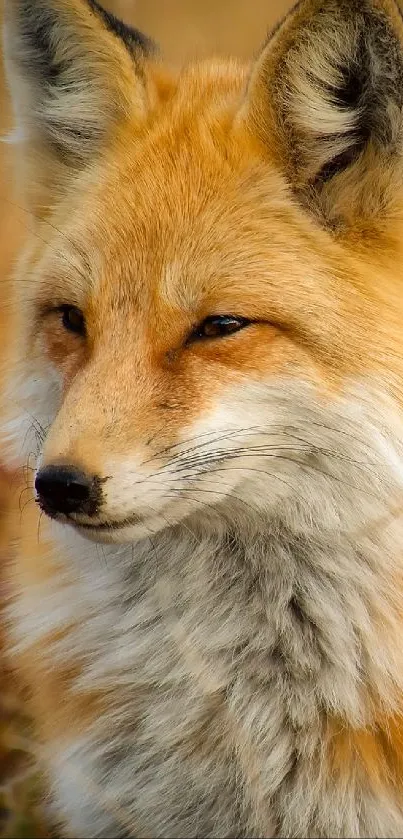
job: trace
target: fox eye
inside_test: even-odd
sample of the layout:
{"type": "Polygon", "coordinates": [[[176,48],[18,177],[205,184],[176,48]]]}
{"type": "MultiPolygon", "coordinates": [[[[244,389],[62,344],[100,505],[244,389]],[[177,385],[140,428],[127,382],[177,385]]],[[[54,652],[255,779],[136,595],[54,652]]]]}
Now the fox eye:
{"type": "Polygon", "coordinates": [[[84,315],[80,309],[72,305],[65,304],[59,307],[59,311],[62,317],[62,323],[65,329],[78,335],[85,336],[86,332],[86,327],[84,315]]]}
{"type": "Polygon", "coordinates": [[[224,315],[222,316],[209,316],[196,328],[190,337],[191,341],[224,337],[239,331],[249,325],[250,321],[245,318],[232,315],[224,315]]]}

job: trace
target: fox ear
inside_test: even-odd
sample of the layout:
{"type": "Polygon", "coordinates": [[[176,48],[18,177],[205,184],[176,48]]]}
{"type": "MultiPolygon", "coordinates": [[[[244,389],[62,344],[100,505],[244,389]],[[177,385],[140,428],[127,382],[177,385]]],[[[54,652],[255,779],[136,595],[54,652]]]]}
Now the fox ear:
{"type": "Polygon", "coordinates": [[[34,158],[36,177],[42,161],[47,171],[46,177],[60,165],[63,169],[81,166],[89,160],[119,119],[131,114],[141,120],[147,108],[148,90],[144,65],[151,43],[137,31],[126,26],[101,8],[95,0],[5,0],[5,32],[4,43],[7,69],[17,125],[17,136],[20,140],[24,161],[34,158]]]}
{"type": "Polygon", "coordinates": [[[330,225],[369,226],[385,210],[402,182],[403,26],[401,15],[394,0],[302,0],[269,40],[252,73],[245,107],[247,121],[263,142],[267,152],[281,168],[298,197],[330,225]]]}

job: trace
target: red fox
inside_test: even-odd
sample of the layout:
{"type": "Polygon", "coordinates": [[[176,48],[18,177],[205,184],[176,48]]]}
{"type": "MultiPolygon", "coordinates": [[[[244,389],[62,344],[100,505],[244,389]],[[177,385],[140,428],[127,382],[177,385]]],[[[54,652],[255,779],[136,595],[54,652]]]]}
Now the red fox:
{"type": "Polygon", "coordinates": [[[174,75],[165,70],[151,41],[90,0],[6,0],[5,50],[16,119],[17,189],[36,225],[15,272],[16,327],[8,390],[10,413],[3,430],[10,466],[26,466],[34,504],[25,509],[9,574],[8,638],[15,665],[28,688],[49,792],[49,808],[65,835],[90,837],[402,837],[403,833],[403,20],[395,0],[302,0],[267,40],[252,67],[217,59],[191,65],[174,75]]]}

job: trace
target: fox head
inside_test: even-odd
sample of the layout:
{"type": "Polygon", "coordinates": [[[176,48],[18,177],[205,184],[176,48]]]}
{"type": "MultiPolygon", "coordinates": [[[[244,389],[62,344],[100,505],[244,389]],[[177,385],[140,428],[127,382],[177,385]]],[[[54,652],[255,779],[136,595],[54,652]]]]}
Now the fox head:
{"type": "Polygon", "coordinates": [[[394,0],[302,0],[269,38],[252,67],[212,60],[183,69],[176,77],[164,72],[150,41],[103,10],[95,0],[6,0],[6,59],[17,124],[16,150],[18,195],[31,215],[32,235],[16,273],[16,361],[11,370],[16,450],[32,451],[28,428],[39,431],[36,492],[44,511],[98,540],[127,541],[195,514],[213,521],[284,510],[336,526],[342,512],[346,528],[369,511],[368,482],[386,496],[401,478],[399,417],[402,382],[402,284],[403,164],[402,160],[403,22],[394,0]]]}

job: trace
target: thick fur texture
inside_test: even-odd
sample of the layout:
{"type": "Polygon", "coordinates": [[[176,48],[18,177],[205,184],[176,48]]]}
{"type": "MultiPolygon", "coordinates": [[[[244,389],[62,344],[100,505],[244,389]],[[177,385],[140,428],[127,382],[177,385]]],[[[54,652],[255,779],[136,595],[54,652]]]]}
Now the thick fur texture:
{"type": "Polygon", "coordinates": [[[20,321],[9,383],[13,406],[3,434],[11,467],[24,462],[31,494],[35,471],[50,465],[73,466],[96,479],[97,497],[90,509],[39,519],[35,506],[28,506],[10,576],[9,635],[17,665],[30,690],[53,812],[68,836],[202,836],[399,837],[403,831],[403,573],[402,238],[402,19],[392,0],[302,0],[270,38],[252,68],[217,60],[188,67],[177,78],[164,73],[146,38],[83,0],[7,0],[9,72],[22,139],[19,188],[38,225],[14,278],[20,321]],[[239,330],[218,337],[205,330],[206,317],[240,317],[239,330]],[[73,332],[64,319],[68,305],[82,312],[86,326],[73,332]]]}

